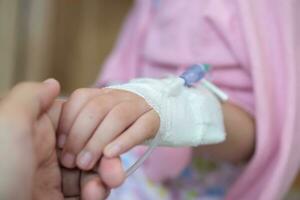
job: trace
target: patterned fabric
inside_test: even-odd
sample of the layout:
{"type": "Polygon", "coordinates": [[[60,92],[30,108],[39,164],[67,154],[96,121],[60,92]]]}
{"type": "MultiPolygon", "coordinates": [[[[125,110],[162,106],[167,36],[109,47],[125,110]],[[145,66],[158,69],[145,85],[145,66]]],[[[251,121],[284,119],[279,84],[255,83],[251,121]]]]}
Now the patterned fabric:
{"type": "MultiPolygon", "coordinates": [[[[240,169],[224,163],[216,163],[211,161],[198,158],[193,160],[192,164],[185,168],[181,174],[175,179],[163,182],[154,182],[146,175],[142,169],[140,169],[130,177],[127,180],[121,187],[113,191],[108,200],[222,200],[225,196],[226,192],[237,175],[240,169]]],[[[129,164],[136,160],[138,156],[133,153],[129,153],[123,156],[123,163],[125,164],[125,168],[129,166],[129,164]]]]}
{"type": "MultiPolygon", "coordinates": [[[[112,191],[112,192],[108,200],[223,200],[230,186],[242,169],[241,167],[237,167],[224,163],[218,163],[206,159],[194,158],[192,164],[185,168],[181,174],[175,179],[163,182],[153,182],[142,169],[137,170],[132,176],[128,178],[122,186],[112,191]]],[[[285,200],[300,200],[300,175],[296,180],[294,185],[284,199],[285,200]]],[[[123,155],[122,159],[125,168],[129,167],[138,157],[136,154],[131,152],[123,155]]]]}

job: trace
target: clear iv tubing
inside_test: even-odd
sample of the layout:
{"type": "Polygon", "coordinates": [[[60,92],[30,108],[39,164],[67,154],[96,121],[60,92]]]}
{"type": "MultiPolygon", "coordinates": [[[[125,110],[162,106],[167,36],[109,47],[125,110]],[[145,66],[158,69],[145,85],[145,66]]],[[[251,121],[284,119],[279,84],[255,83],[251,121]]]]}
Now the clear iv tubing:
{"type": "Polygon", "coordinates": [[[156,135],[150,144],[148,148],[144,154],[128,169],[126,171],[126,175],[127,177],[134,173],[143,163],[151,154],[156,147],[157,147],[160,135],[161,134],[156,134],[156,135]]]}
{"type": "MultiPolygon", "coordinates": [[[[205,64],[196,64],[189,67],[188,68],[180,77],[181,78],[184,80],[184,84],[185,86],[190,87],[197,82],[204,78],[205,74],[209,71],[210,67],[209,65],[205,64]]],[[[151,154],[156,147],[157,147],[159,140],[160,134],[158,133],[149,145],[148,149],[146,151],[131,167],[126,170],[126,175],[127,177],[134,173],[143,163],[151,154]]]]}

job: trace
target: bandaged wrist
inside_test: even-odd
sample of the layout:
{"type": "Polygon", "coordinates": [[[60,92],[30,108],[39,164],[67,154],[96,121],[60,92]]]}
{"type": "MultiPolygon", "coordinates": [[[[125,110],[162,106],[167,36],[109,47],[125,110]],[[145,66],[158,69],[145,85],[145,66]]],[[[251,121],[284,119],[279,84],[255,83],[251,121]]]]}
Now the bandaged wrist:
{"type": "Polygon", "coordinates": [[[183,79],[176,77],[170,77],[165,79],[151,79],[147,78],[139,79],[135,79],[126,84],[112,86],[108,88],[124,90],[135,93],[145,99],[145,100],[158,114],[160,118],[160,127],[158,132],[159,136],[158,143],[159,146],[197,146],[205,144],[212,144],[219,143],[225,140],[225,135],[223,117],[221,105],[217,97],[211,92],[200,84],[199,86],[192,88],[185,87],[183,79]]]}

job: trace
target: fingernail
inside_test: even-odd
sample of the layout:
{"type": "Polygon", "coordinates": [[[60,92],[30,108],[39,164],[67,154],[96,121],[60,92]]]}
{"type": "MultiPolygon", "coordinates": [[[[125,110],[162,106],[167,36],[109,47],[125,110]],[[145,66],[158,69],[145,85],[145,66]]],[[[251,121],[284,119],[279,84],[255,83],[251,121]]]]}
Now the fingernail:
{"type": "Polygon", "coordinates": [[[65,144],[66,140],[66,136],[67,135],[63,134],[59,136],[58,141],[58,146],[59,148],[63,148],[65,144]]]}
{"type": "Polygon", "coordinates": [[[86,168],[84,169],[88,168],[91,163],[92,159],[93,158],[91,153],[86,151],[84,151],[80,153],[79,156],[78,165],[82,168],[86,168]]]}
{"type": "Polygon", "coordinates": [[[74,166],[75,160],[75,156],[73,154],[69,153],[65,153],[63,156],[62,162],[66,168],[67,167],[72,168],[74,166]]]}
{"type": "Polygon", "coordinates": [[[121,150],[121,149],[120,145],[113,144],[115,145],[109,145],[107,151],[106,156],[111,157],[113,157],[119,154],[121,150]]]}

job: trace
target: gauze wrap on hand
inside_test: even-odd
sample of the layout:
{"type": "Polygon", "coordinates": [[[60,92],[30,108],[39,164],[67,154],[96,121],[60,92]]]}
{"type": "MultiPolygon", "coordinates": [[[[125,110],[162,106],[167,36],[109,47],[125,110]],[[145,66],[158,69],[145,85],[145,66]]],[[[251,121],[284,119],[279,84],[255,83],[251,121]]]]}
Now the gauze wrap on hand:
{"type": "Polygon", "coordinates": [[[185,146],[197,146],[205,144],[212,144],[219,143],[225,140],[225,135],[222,111],[220,103],[216,96],[201,85],[195,88],[189,88],[184,86],[184,80],[177,77],[171,77],[164,79],[151,79],[149,78],[135,79],[126,84],[119,85],[108,87],[110,88],[123,90],[135,93],[145,99],[145,100],[158,114],[160,118],[160,127],[158,133],[160,138],[158,144],[160,146],[184,147],[185,146]]]}

